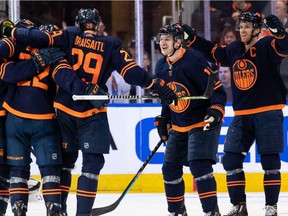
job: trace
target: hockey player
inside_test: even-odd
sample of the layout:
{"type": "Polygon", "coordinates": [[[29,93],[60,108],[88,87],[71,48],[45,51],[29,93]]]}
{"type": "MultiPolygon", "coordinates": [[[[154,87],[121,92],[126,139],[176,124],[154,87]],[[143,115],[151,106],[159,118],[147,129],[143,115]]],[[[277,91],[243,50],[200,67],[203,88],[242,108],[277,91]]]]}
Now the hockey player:
{"type": "MultiPolygon", "coordinates": [[[[6,38],[0,42],[0,48],[6,45],[8,48],[7,52],[10,56],[9,60],[14,60],[1,65],[0,69],[2,81],[9,83],[7,95],[2,106],[8,111],[6,123],[7,161],[10,167],[10,195],[12,210],[15,216],[25,216],[28,208],[28,199],[29,195],[28,182],[30,176],[31,150],[35,155],[37,164],[41,174],[43,185],[43,195],[47,211],[47,216],[55,216],[60,215],[61,205],[60,173],[61,153],[61,137],[55,116],[55,111],[53,107],[53,101],[56,91],[56,86],[49,71],[49,67],[46,68],[48,60],[52,64],[64,58],[65,54],[54,49],[57,52],[40,51],[24,45],[9,38],[6,38]],[[50,61],[46,54],[50,54],[50,61]]],[[[22,19],[16,22],[16,26],[34,27],[30,21],[22,19]]],[[[1,49],[1,56],[5,49],[1,49]]]]}
{"type": "MultiPolygon", "coordinates": [[[[7,113],[7,112],[1,105],[0,110],[0,216],[5,216],[9,199],[9,166],[5,163],[6,161],[6,149],[5,124],[7,113]]],[[[4,81],[0,80],[0,103],[2,104],[5,98],[7,91],[8,86],[7,85],[4,81]]]]}
{"type": "MultiPolygon", "coordinates": [[[[80,9],[75,20],[76,26],[70,26],[61,31],[57,31],[51,34],[34,29],[30,30],[19,28],[10,28],[3,23],[0,26],[2,33],[6,34],[21,42],[34,47],[44,47],[50,45],[60,46],[66,53],[68,61],[72,66],[76,75],[87,83],[86,85],[82,84],[76,87],[74,84],[72,90],[82,89],[87,94],[107,95],[107,87],[105,85],[113,70],[117,70],[123,77],[127,83],[153,89],[157,91],[163,104],[171,104],[176,98],[175,93],[166,85],[159,80],[153,81],[146,71],[138,66],[128,53],[122,49],[122,42],[118,39],[114,37],[97,35],[98,24],[101,20],[97,10],[93,8],[89,9],[80,9]]],[[[73,101],[71,93],[60,87],[53,104],[57,109],[57,116],[61,130],[63,141],[63,164],[61,177],[63,214],[66,214],[66,201],[71,183],[71,171],[74,166],[78,156],[78,149],[81,149],[83,158],[82,165],[82,173],[78,179],[77,188],[77,216],[85,216],[90,214],[96,196],[99,174],[104,165],[104,158],[103,154],[109,153],[109,126],[107,116],[107,106],[108,100],[96,101],[73,101]]],[[[67,81],[66,77],[56,73],[54,77],[57,84],[60,86],[67,81]]]]}
{"type": "MultiPolygon", "coordinates": [[[[196,182],[199,197],[206,216],[220,216],[217,202],[216,183],[213,173],[212,165],[216,163],[216,159],[221,126],[224,114],[224,109],[226,102],[226,94],[219,79],[215,86],[215,90],[211,98],[207,100],[179,100],[177,105],[170,104],[162,106],[161,116],[157,116],[155,120],[158,130],[159,135],[162,140],[166,140],[168,136],[164,162],[162,169],[165,189],[168,206],[169,216],[180,215],[187,216],[184,200],[185,191],[183,177],[183,165],[188,166],[196,182]],[[172,124],[172,130],[169,135],[167,128],[168,124],[172,124]]],[[[204,93],[207,86],[209,76],[212,72],[207,62],[201,54],[190,49],[182,48],[184,32],[180,24],[174,24],[161,27],[157,37],[163,57],[157,63],[155,71],[158,78],[163,79],[174,92],[179,96],[200,95],[204,93]]]]}
{"type": "Polygon", "coordinates": [[[281,178],[280,171],[281,165],[279,153],[283,151],[283,115],[282,110],[285,106],[286,102],[286,93],[285,86],[280,76],[279,67],[281,61],[288,53],[288,36],[282,24],[275,15],[269,15],[263,21],[274,36],[261,37],[260,33],[261,31],[262,20],[259,15],[250,12],[242,13],[236,26],[240,32],[240,40],[232,43],[225,47],[218,46],[196,35],[194,30],[185,24],[183,27],[188,35],[187,40],[188,44],[194,49],[202,51],[209,59],[226,66],[230,67],[231,75],[233,100],[234,118],[228,130],[224,147],[223,165],[225,170],[230,201],[233,205],[230,212],[225,216],[244,216],[248,215],[246,206],[245,183],[245,175],[243,169],[243,162],[250,149],[255,140],[260,155],[262,167],[264,171],[264,179],[263,183],[265,195],[265,202],[266,216],[277,216],[277,205],[281,184],[281,178]]]}

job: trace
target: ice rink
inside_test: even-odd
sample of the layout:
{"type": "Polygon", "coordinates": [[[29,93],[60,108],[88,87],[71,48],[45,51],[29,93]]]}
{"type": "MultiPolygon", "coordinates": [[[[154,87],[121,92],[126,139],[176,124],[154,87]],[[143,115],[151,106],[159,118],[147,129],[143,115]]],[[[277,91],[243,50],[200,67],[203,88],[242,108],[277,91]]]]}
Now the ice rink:
{"type": "MultiPolygon", "coordinates": [[[[106,215],[112,216],[167,216],[168,214],[166,207],[165,195],[161,193],[154,194],[134,193],[128,193],[119,205],[113,212],[105,214],[106,215]]],[[[248,211],[250,216],[264,216],[264,198],[263,193],[247,193],[247,203],[248,211]]],[[[188,213],[189,216],[203,216],[204,214],[202,211],[200,203],[198,197],[196,193],[188,193],[186,196],[186,201],[185,201],[188,213]]],[[[115,202],[119,198],[121,194],[110,194],[98,193],[94,206],[95,207],[100,207],[109,205],[115,202]]],[[[35,202],[29,202],[29,209],[26,216],[46,216],[46,213],[43,201],[39,201],[35,202]]],[[[278,205],[278,215],[281,216],[288,215],[288,193],[281,193],[278,205]]],[[[228,193],[218,193],[219,201],[219,207],[222,215],[228,212],[231,206],[229,202],[228,193]]],[[[70,194],[68,201],[69,210],[68,212],[69,216],[75,216],[76,202],[76,194],[70,194]]],[[[6,216],[12,216],[10,205],[6,216]]]]}

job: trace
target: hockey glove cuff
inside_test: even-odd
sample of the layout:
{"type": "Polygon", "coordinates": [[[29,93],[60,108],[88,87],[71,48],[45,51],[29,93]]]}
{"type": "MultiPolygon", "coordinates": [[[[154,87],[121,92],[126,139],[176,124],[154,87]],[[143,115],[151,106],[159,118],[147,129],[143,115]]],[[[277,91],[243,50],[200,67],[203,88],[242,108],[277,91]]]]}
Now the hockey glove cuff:
{"type": "Polygon", "coordinates": [[[155,117],[154,124],[157,128],[158,133],[162,141],[166,141],[168,139],[169,133],[171,129],[171,123],[170,119],[166,118],[167,117],[163,117],[159,115],[155,117]]]}
{"type": "Polygon", "coordinates": [[[107,96],[107,99],[101,100],[90,100],[90,102],[95,108],[100,109],[106,106],[110,101],[109,97],[109,93],[108,93],[101,88],[96,84],[88,84],[85,91],[85,95],[102,95],[107,96]]]}
{"type": "Polygon", "coordinates": [[[285,29],[283,25],[280,21],[277,16],[273,15],[268,15],[263,21],[266,26],[270,31],[271,33],[277,37],[283,37],[285,33],[285,29]]]}
{"type": "Polygon", "coordinates": [[[194,38],[195,37],[197,33],[196,32],[193,28],[186,24],[183,24],[182,26],[184,33],[184,41],[187,47],[190,47],[194,38]]]}
{"type": "Polygon", "coordinates": [[[43,71],[48,65],[52,65],[63,59],[64,59],[65,55],[66,55],[63,51],[58,48],[54,47],[50,48],[44,48],[32,53],[32,59],[38,72],[39,73],[43,71]]]}
{"type": "Polygon", "coordinates": [[[208,108],[207,113],[204,119],[204,122],[206,122],[206,124],[203,129],[204,131],[208,130],[212,130],[218,128],[221,124],[223,119],[224,113],[224,107],[220,104],[214,104],[216,105],[212,105],[208,108]]]}

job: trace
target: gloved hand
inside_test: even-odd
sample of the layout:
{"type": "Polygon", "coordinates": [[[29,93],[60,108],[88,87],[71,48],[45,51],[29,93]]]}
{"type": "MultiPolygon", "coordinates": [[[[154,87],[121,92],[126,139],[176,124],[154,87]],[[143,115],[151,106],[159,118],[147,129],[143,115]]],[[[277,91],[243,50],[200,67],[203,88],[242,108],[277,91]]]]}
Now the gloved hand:
{"type": "Polygon", "coordinates": [[[285,29],[283,25],[279,20],[277,16],[273,15],[268,15],[263,21],[266,26],[270,31],[272,34],[278,37],[280,37],[284,36],[285,32],[285,29]]]}
{"type": "Polygon", "coordinates": [[[32,59],[38,72],[42,72],[48,65],[52,65],[63,59],[65,59],[64,58],[66,54],[60,49],[55,47],[50,47],[52,48],[47,48],[39,49],[38,51],[31,53],[32,57],[32,59]]]}
{"type": "Polygon", "coordinates": [[[189,47],[190,46],[192,41],[193,41],[194,37],[197,33],[196,32],[193,28],[186,24],[183,24],[182,26],[184,33],[184,40],[185,44],[189,47]]]}
{"type": "Polygon", "coordinates": [[[222,122],[222,121],[224,114],[224,107],[220,104],[217,104],[210,106],[207,111],[207,113],[203,121],[207,123],[204,127],[203,129],[204,131],[208,130],[212,130],[218,128],[222,122]]]}
{"type": "Polygon", "coordinates": [[[14,27],[15,27],[13,22],[9,20],[2,20],[0,23],[0,38],[5,37],[9,37],[11,36],[11,32],[14,27]]]}
{"type": "MultiPolygon", "coordinates": [[[[105,95],[109,98],[109,93],[108,93],[101,88],[96,84],[88,84],[85,91],[85,95],[105,95]]],[[[95,108],[100,109],[106,106],[110,101],[110,99],[106,99],[107,100],[90,100],[90,102],[95,108]]]]}
{"type": "Polygon", "coordinates": [[[174,103],[174,105],[177,105],[177,97],[175,93],[166,85],[164,80],[160,79],[154,79],[154,83],[152,87],[151,86],[151,90],[158,94],[161,101],[161,104],[168,105],[172,103],[174,103]]]}
{"type": "Polygon", "coordinates": [[[155,117],[154,124],[157,128],[158,133],[162,141],[166,141],[168,138],[171,126],[171,122],[169,118],[163,117],[159,115],[155,117]]]}

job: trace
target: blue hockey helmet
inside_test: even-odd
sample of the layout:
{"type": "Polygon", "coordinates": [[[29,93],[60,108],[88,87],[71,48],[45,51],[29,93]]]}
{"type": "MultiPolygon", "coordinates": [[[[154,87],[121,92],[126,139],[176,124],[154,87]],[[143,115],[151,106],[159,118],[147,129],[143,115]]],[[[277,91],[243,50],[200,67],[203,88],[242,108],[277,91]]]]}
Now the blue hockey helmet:
{"type": "Polygon", "coordinates": [[[79,27],[82,31],[89,30],[94,30],[101,20],[101,18],[98,11],[94,8],[90,9],[92,8],[84,9],[83,8],[78,11],[78,14],[75,19],[75,26],[79,27]]]}
{"type": "Polygon", "coordinates": [[[160,41],[160,36],[166,34],[172,35],[174,39],[174,41],[178,41],[176,40],[181,39],[183,42],[184,35],[184,31],[182,27],[179,23],[174,24],[166,25],[160,28],[158,33],[157,36],[156,42],[159,43],[160,41]]]}
{"type": "Polygon", "coordinates": [[[262,23],[262,19],[259,13],[246,12],[242,12],[237,22],[236,26],[236,30],[239,30],[239,24],[243,22],[251,22],[253,24],[253,28],[261,28],[262,23]]]}

